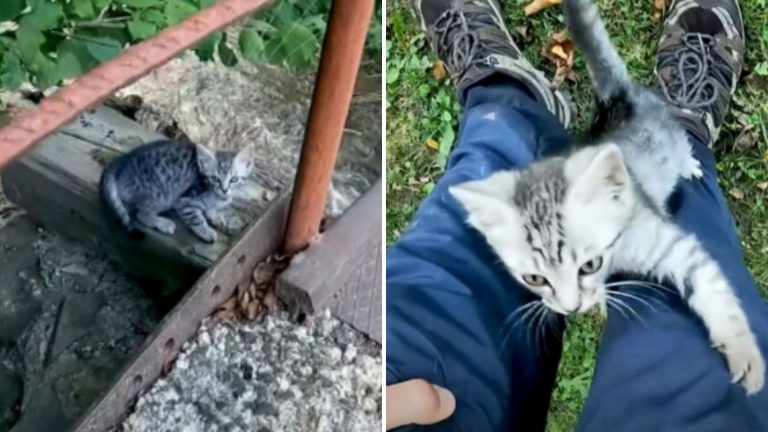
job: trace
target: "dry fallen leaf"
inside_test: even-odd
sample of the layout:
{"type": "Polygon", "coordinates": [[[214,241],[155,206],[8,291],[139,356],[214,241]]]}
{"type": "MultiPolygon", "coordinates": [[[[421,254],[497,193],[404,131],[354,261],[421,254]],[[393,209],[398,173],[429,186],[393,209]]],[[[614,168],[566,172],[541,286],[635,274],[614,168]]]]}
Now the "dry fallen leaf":
{"type": "Polygon", "coordinates": [[[273,293],[276,277],[286,269],[290,262],[290,257],[278,255],[269,256],[266,261],[258,264],[253,272],[250,280],[243,283],[238,284],[234,295],[228,300],[217,307],[213,315],[214,320],[221,322],[238,320],[253,321],[261,317],[267,312],[275,312],[281,309],[281,304],[279,300],[273,293]]]}
{"type": "Polygon", "coordinates": [[[438,60],[433,66],[432,72],[434,77],[439,81],[443,81],[446,77],[447,73],[443,62],[438,60]]]}
{"type": "Polygon", "coordinates": [[[215,311],[213,315],[214,320],[219,323],[224,322],[232,321],[236,319],[237,315],[236,310],[236,298],[232,297],[224,303],[219,306],[215,311]]]}
{"type": "Polygon", "coordinates": [[[543,53],[549,60],[555,64],[556,70],[552,83],[552,87],[556,88],[566,79],[575,80],[575,74],[572,69],[574,61],[575,48],[575,44],[570,40],[565,32],[559,32],[551,35],[551,42],[543,53]]]}
{"type": "Polygon", "coordinates": [[[516,26],[515,28],[515,32],[525,39],[528,39],[528,27],[526,26],[516,26]]]}
{"type": "Polygon", "coordinates": [[[758,139],[757,132],[754,126],[750,124],[742,129],[741,131],[734,141],[734,148],[738,150],[743,151],[753,148],[757,145],[758,139]]]}
{"type": "Polygon", "coordinates": [[[252,276],[254,284],[264,284],[268,282],[273,278],[275,273],[273,268],[268,263],[264,262],[258,264],[254,270],[252,276]]]}
{"type": "Polygon", "coordinates": [[[662,18],[667,5],[668,5],[668,0],[654,0],[652,15],[652,21],[659,22],[662,18]]]}
{"type": "Polygon", "coordinates": [[[551,38],[554,42],[558,44],[562,44],[569,41],[568,34],[564,31],[563,31],[552,34],[551,38]]]}
{"type": "Polygon", "coordinates": [[[249,303],[245,310],[245,316],[247,320],[252,321],[256,319],[261,308],[259,303],[255,302],[249,303]]]}
{"type": "Polygon", "coordinates": [[[267,312],[272,313],[277,312],[280,308],[280,301],[277,297],[272,291],[268,291],[265,296],[262,303],[267,312]]]}
{"type": "Polygon", "coordinates": [[[748,127],[755,126],[750,123],[750,122],[748,114],[746,112],[738,110],[734,110],[734,117],[735,117],[738,124],[744,127],[748,127]]]}
{"type": "Polygon", "coordinates": [[[543,9],[548,8],[560,4],[562,0],[534,0],[525,7],[525,15],[528,16],[532,15],[538,12],[543,9]]]}
{"type": "Polygon", "coordinates": [[[565,51],[562,45],[554,45],[551,50],[551,53],[562,59],[567,61],[569,56],[568,55],[565,51]]]}
{"type": "Polygon", "coordinates": [[[235,321],[237,314],[235,313],[234,308],[231,310],[226,310],[222,309],[214,313],[213,320],[217,323],[222,323],[235,321]]]}
{"type": "Polygon", "coordinates": [[[744,192],[737,188],[732,188],[729,192],[729,193],[733,198],[737,200],[741,200],[744,198],[745,194],[744,192]]]}
{"type": "Polygon", "coordinates": [[[767,149],[764,153],[763,157],[764,161],[768,162],[768,151],[767,149]]]}
{"type": "Polygon", "coordinates": [[[426,143],[427,147],[433,150],[438,150],[439,148],[439,143],[433,138],[429,138],[426,143]]]}
{"type": "Polygon", "coordinates": [[[764,190],[768,189],[768,182],[760,182],[756,184],[756,187],[762,191],[766,191],[764,190]]]}

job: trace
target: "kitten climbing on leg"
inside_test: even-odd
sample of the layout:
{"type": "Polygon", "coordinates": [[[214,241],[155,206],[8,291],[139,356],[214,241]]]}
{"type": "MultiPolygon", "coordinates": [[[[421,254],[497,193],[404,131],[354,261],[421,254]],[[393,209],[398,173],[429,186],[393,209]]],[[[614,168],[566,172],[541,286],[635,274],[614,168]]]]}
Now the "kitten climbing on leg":
{"type": "Polygon", "coordinates": [[[540,160],[521,170],[499,172],[486,179],[454,186],[450,192],[468,212],[468,223],[480,231],[516,279],[541,298],[544,305],[559,314],[583,313],[596,305],[611,304],[605,281],[613,274],[627,272],[644,274],[658,281],[671,280],[706,327],[713,346],[722,352],[734,382],[739,382],[750,395],[764,388],[765,362],[745,314],[732,287],[720,268],[693,234],[683,232],[668,216],[666,203],[679,181],[695,181],[702,173],[700,164],[694,157],[686,132],[674,116],[671,107],[650,90],[631,81],[624,65],[610,41],[594,4],[588,0],[564,0],[565,19],[577,46],[583,50],[597,96],[598,116],[591,130],[592,139],[570,154],[540,160]]]}

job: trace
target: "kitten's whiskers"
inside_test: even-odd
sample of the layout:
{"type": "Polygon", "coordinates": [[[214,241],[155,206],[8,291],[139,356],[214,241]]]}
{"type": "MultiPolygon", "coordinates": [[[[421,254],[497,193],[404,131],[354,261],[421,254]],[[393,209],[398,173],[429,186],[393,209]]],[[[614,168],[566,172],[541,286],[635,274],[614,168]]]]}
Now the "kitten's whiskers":
{"type": "MultiPolygon", "coordinates": [[[[614,307],[618,309],[620,305],[632,314],[636,318],[644,324],[647,325],[645,321],[633,308],[620,298],[612,297],[608,291],[606,295],[609,301],[609,305],[613,305],[614,307]]],[[[628,320],[628,318],[625,314],[621,314],[624,315],[628,320]]]]}
{"type": "Polygon", "coordinates": [[[532,317],[542,303],[541,300],[535,300],[515,309],[509,316],[502,325],[501,331],[503,336],[501,346],[505,346],[507,341],[518,324],[523,323],[527,318],[532,317]],[[508,332],[505,332],[504,328],[508,325],[514,316],[522,312],[518,319],[514,321],[508,332]]]}
{"type": "Polygon", "coordinates": [[[544,325],[544,320],[548,318],[549,309],[542,305],[539,309],[541,313],[537,314],[535,333],[536,335],[536,351],[538,355],[539,349],[539,337],[542,336],[544,347],[544,353],[546,354],[548,351],[546,341],[546,329],[544,325]]]}
{"type": "Polygon", "coordinates": [[[655,312],[659,311],[654,307],[649,302],[637,295],[625,292],[619,291],[612,291],[611,294],[613,295],[617,295],[633,299],[645,305],[650,309],[655,312]]]}
{"type": "Polygon", "coordinates": [[[656,283],[646,281],[634,280],[627,280],[625,281],[621,281],[605,284],[605,287],[633,286],[641,286],[653,289],[657,288],[663,291],[678,295],[678,292],[666,286],[656,283]]]}

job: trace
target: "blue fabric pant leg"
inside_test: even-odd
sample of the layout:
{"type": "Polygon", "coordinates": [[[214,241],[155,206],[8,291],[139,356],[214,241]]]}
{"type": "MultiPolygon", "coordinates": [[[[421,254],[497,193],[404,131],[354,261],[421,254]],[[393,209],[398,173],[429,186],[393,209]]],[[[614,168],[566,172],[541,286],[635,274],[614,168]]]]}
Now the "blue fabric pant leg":
{"type": "MultiPolygon", "coordinates": [[[[768,391],[764,390],[756,395],[747,397],[742,387],[732,384],[724,359],[710,346],[704,327],[678,296],[654,295],[654,311],[637,301],[631,305],[640,315],[645,323],[636,318],[628,319],[617,313],[610,313],[600,349],[594,378],[578,429],[585,432],[646,431],[704,432],[725,431],[751,432],[768,431],[768,391]]],[[[758,293],[754,281],[744,263],[740,245],[728,207],[717,182],[714,156],[704,143],[696,142],[694,149],[696,157],[701,161],[705,174],[701,180],[682,182],[669,204],[676,222],[686,230],[695,233],[709,253],[714,257],[736,290],[759,342],[762,352],[768,354],[768,308],[758,293]]],[[[650,294],[648,288],[631,288],[635,294],[645,297],[650,294]]]]}
{"type": "Polygon", "coordinates": [[[511,312],[534,298],[525,289],[513,281],[480,235],[468,227],[464,210],[447,192],[451,185],[483,178],[499,170],[525,166],[536,158],[562,149],[569,140],[563,128],[549,112],[520,88],[511,83],[476,85],[468,92],[458,145],[451,155],[448,168],[429,197],[422,203],[408,231],[387,251],[387,382],[391,384],[413,378],[423,378],[449,389],[457,396],[457,410],[449,420],[431,427],[410,427],[406,430],[495,431],[542,431],[561,349],[557,333],[558,321],[544,330],[550,333],[534,335],[530,328],[512,326],[508,319],[511,312]]]}

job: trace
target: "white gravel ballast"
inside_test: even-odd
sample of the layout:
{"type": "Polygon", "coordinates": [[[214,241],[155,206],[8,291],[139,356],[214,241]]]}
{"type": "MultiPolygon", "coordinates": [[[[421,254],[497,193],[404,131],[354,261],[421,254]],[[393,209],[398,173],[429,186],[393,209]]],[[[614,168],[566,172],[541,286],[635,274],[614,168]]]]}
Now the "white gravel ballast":
{"type": "Polygon", "coordinates": [[[380,346],[325,312],[309,319],[307,323],[300,325],[288,320],[285,314],[268,315],[261,323],[245,324],[216,324],[207,321],[192,341],[186,344],[170,373],[156,382],[150,390],[139,399],[133,412],[123,424],[121,430],[128,432],[284,432],[381,431],[382,390],[380,346]]]}

